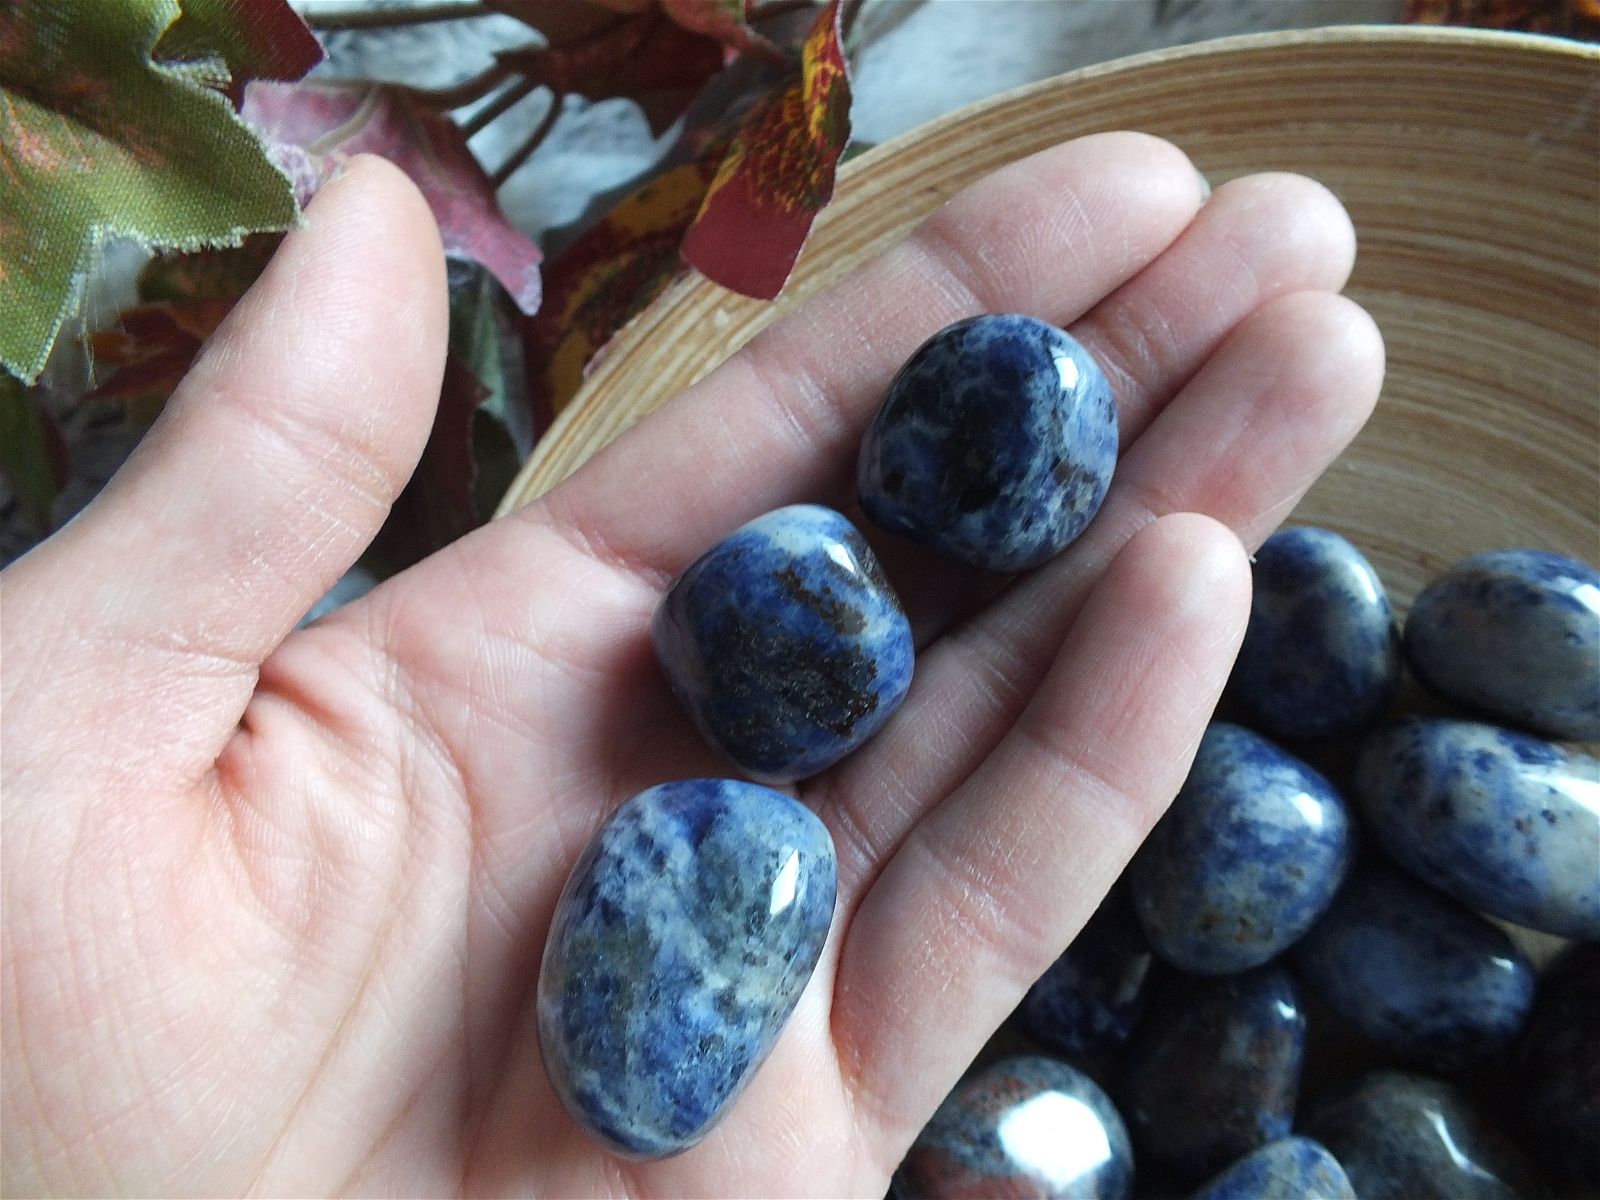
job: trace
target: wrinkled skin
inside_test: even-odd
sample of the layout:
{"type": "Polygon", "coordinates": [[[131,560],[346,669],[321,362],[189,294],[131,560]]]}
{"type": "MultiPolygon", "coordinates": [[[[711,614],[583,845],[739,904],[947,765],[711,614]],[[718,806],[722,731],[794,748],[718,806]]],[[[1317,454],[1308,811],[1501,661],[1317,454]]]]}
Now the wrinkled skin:
{"type": "Polygon", "coordinates": [[[883,257],[784,320],[538,503],[467,537],[303,632],[292,625],[369,540],[421,451],[441,370],[446,318],[440,247],[425,205],[392,167],[359,159],[329,187],[210,345],[134,458],[84,515],[4,573],[3,1184],[9,1194],[880,1194],[906,1146],[978,1048],[1081,925],[1178,787],[1241,636],[1250,592],[1246,557],[1365,420],[1382,377],[1382,343],[1366,314],[1338,296],[1354,254],[1350,224],[1329,194],[1303,178],[1250,176],[1210,196],[1181,152],[1147,136],[1108,133],[1054,148],[975,184],[883,257]],[[670,576],[728,528],[800,498],[845,505],[859,434],[898,363],[935,328],[980,310],[1029,312],[1069,326],[1105,364],[1120,402],[1125,456],[1101,516],[1066,556],[1005,589],[897,546],[884,555],[917,628],[920,656],[909,700],[875,742],[797,791],[827,822],[840,849],[840,904],[824,958],[772,1058],[723,1124],[691,1152],[659,1163],[623,1163],[584,1138],[554,1099],[541,1070],[529,1001],[553,904],[572,861],[610,808],[659,780],[722,771],[676,707],[649,654],[648,619],[670,576]]]}

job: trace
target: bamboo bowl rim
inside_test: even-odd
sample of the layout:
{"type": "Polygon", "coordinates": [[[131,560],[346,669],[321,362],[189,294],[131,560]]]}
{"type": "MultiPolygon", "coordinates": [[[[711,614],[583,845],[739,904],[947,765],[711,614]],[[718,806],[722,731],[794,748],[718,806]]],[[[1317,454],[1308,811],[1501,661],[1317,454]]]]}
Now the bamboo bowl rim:
{"type": "MultiPolygon", "coordinates": [[[[1003,92],[949,112],[870,149],[840,169],[834,200],[822,213],[780,299],[763,305],[726,291],[691,269],[615,334],[589,366],[583,384],[542,436],[503,497],[494,515],[501,516],[542,496],[643,414],[676,394],[681,381],[666,394],[614,390],[614,384],[632,370],[681,305],[694,296],[716,296],[732,307],[751,306],[742,341],[843,272],[830,264],[830,229],[851,214],[852,199],[885,163],[918,155],[956,129],[1000,110],[1025,106],[1036,97],[1184,62],[1224,64],[1258,56],[1264,51],[1302,50],[1314,58],[1321,49],[1347,50],[1372,45],[1415,49],[1426,56],[1490,49],[1518,56],[1541,56],[1554,61],[1600,63],[1600,46],[1542,35],[1451,27],[1354,25],[1231,36],[1145,52],[1092,65],[1003,92]]],[[[721,338],[707,338],[704,356],[695,365],[695,379],[709,372],[737,347],[721,338]]],[[[872,237],[874,253],[901,233],[872,237]]]]}

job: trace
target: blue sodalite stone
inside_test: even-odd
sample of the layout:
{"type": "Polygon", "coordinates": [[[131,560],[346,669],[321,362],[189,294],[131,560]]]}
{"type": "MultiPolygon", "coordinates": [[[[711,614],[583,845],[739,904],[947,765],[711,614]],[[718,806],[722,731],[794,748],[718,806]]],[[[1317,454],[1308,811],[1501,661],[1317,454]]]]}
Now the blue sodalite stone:
{"type": "Polygon", "coordinates": [[[917,350],[895,378],[862,444],[857,483],[863,509],[880,527],[927,545],[966,564],[993,571],[1022,571],[1053,557],[1079,536],[1102,504],[1116,463],[1119,436],[1116,406],[1105,374],[1080,343],[1060,329],[1025,315],[986,315],[965,320],[938,332],[917,350]]]}
{"type": "Polygon", "coordinates": [[[1342,1167],[1327,1149],[1311,1139],[1295,1136],[1270,1143],[1245,1156],[1192,1195],[1188,1200],[1356,1200],[1356,1196],[1342,1167]]]}
{"type": "Polygon", "coordinates": [[[1563,936],[1600,941],[1600,763],[1542,740],[1488,725],[1456,720],[1411,718],[1382,729],[1367,740],[1357,762],[1357,797],[1384,851],[1417,876],[1468,905],[1511,922],[1563,936]]]}
{"type": "Polygon", "coordinates": [[[1382,717],[1398,689],[1401,671],[1399,635],[1383,585],[1367,559],[1344,537],[1320,528],[1293,528],[1272,535],[1256,553],[1253,571],[1253,602],[1247,630],[1229,684],[1246,722],[1272,736],[1293,739],[1319,739],[1341,736],[1369,727],[1382,717]]]}
{"type": "Polygon", "coordinates": [[[1155,951],[1181,969],[1207,975],[1241,971],[1265,962],[1293,943],[1323,913],[1343,878],[1352,856],[1351,826],[1345,804],[1325,777],[1267,740],[1236,725],[1216,721],[1207,729],[1184,787],[1130,865],[1128,876],[1138,915],[1155,951]]]}
{"type": "Polygon", "coordinates": [[[1525,1160],[1516,1146],[1454,1087],[1424,1076],[1378,1070],[1363,1077],[1344,1095],[1318,1108],[1304,1130],[1335,1155],[1360,1200],[1535,1200],[1535,1185],[1525,1160]]]}
{"type": "Polygon", "coordinates": [[[912,1145],[896,1178],[896,1195],[908,1200],[952,1200],[957,1197],[1003,1196],[1029,1200],[1125,1200],[1133,1185],[1133,1160],[1125,1128],[1109,1097],[1083,1073],[1057,1060],[1033,1055],[1004,1059],[963,1082],[948,1096],[912,1145]]]}
{"type": "Polygon", "coordinates": [[[1526,1021],[1534,994],[1534,973],[1528,960],[1502,929],[1445,895],[1380,862],[1372,862],[1356,872],[1321,919],[1292,949],[1294,965],[1308,986],[1375,1043],[1406,1061],[1446,1071],[1496,1056],[1507,1047],[1526,1021]]]}
{"type": "Polygon", "coordinates": [[[1280,967],[1266,967],[1223,978],[1168,977],[1131,1042],[1117,1094],[1141,1161],[1158,1163],[1188,1184],[1204,1179],[1250,1151],[1290,1133],[1303,1060],[1306,1023],[1294,983],[1280,967]]]}
{"type": "Polygon", "coordinates": [[[652,631],[658,660],[671,686],[708,742],[754,778],[784,783],[810,776],[839,761],[884,725],[906,695],[913,669],[913,637],[901,606],[862,535],[839,513],[817,505],[781,508],[745,524],[691,565],[673,585],[657,610],[652,631]]]}
{"type": "Polygon", "coordinates": [[[731,780],[701,779],[660,785],[631,798],[612,815],[577,862],[557,905],[541,968],[537,1005],[541,1050],[551,1084],[569,1112],[596,1139],[624,1155],[650,1159],[686,1150],[709,1132],[769,1053],[819,958],[831,922],[835,893],[835,858],[831,837],[817,817],[795,800],[762,786],[731,780]]]}
{"type": "Polygon", "coordinates": [[[1512,1111],[1523,1134],[1542,1151],[1540,1165],[1578,1195],[1600,1195],[1600,943],[1575,943],[1562,952],[1542,973],[1532,1016],[1512,1058],[1509,1073],[1513,1095],[1512,1111]]]}
{"type": "Polygon", "coordinates": [[[1143,1010],[1158,965],[1141,928],[1125,887],[1115,887],[1064,953],[1031,987],[1016,1012],[1018,1026],[1031,1038],[1050,1049],[1072,1057],[1094,1056],[1111,1050],[1126,1040],[1143,1010]]]}
{"type": "Polygon", "coordinates": [[[1407,619],[1404,634],[1404,653],[1419,681],[1432,692],[1498,719],[1554,738],[1600,740],[1600,570],[1565,556],[1536,549],[1490,551],[1461,562],[1434,581],[1418,596],[1407,619]]]}

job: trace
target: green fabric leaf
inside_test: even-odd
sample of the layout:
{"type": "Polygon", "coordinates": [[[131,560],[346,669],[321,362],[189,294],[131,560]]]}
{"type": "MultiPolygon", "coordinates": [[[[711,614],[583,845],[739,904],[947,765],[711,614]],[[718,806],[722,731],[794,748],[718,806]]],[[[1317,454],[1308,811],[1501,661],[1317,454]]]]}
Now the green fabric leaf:
{"type": "Polygon", "coordinates": [[[52,505],[65,478],[65,446],[53,417],[35,402],[25,387],[15,379],[0,374],[0,470],[35,531],[42,536],[50,530],[52,505]]]}
{"type": "Polygon", "coordinates": [[[147,244],[183,248],[237,244],[248,232],[286,229],[298,215],[291,187],[220,93],[207,89],[189,66],[160,66],[150,58],[157,41],[179,16],[178,0],[0,0],[0,312],[0,364],[27,382],[41,371],[60,325],[75,305],[98,241],[108,235],[126,235],[147,244]]]}

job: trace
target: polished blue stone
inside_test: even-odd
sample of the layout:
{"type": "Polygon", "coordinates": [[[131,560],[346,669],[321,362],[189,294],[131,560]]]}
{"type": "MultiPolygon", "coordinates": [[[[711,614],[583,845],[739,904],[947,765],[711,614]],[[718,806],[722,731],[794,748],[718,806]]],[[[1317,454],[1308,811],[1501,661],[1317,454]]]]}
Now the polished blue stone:
{"type": "Polygon", "coordinates": [[[835,895],[835,858],[831,837],[816,816],[796,801],[770,789],[740,781],[701,779],[659,785],[631,798],[612,815],[577,862],[557,905],[540,974],[537,1005],[541,1052],[552,1087],[576,1121],[605,1146],[631,1157],[652,1158],[684,1151],[704,1136],[738,1095],[773,1046],[819,958],[831,920],[835,895]]]}
{"type": "Polygon", "coordinates": [[[1404,636],[1405,655],[1420,682],[1439,695],[1484,713],[1489,719],[1524,727],[1549,737],[1588,740],[1600,739],[1600,571],[1567,556],[1536,550],[1495,550],[1463,561],[1435,580],[1418,596],[1407,619],[1404,636]]]}
{"type": "Polygon", "coordinates": [[[962,321],[935,334],[915,352],[895,378],[862,444],[857,483],[863,509],[876,524],[977,568],[1007,572],[1026,570],[1053,557],[1079,536],[1100,507],[1109,486],[1118,453],[1118,413],[1106,375],[1081,344],[1060,329],[1025,315],[986,315],[962,321]]]}
{"type": "Polygon", "coordinates": [[[1575,1195],[1600,1195],[1600,943],[1574,943],[1561,953],[1541,974],[1535,1008],[1507,1072],[1511,1081],[1513,1113],[1528,1143],[1541,1149],[1540,1163],[1575,1195]]]}
{"type": "Polygon", "coordinates": [[[1060,1061],[1044,1057],[1024,1056],[1001,1060],[963,1082],[944,1101],[911,1147],[896,1177],[896,1195],[904,1200],[953,1200],[958,1197],[1007,1197],[1046,1200],[1125,1200],[1133,1185],[1133,1160],[1123,1122],[1106,1094],[1083,1073],[1060,1061]]]}
{"type": "Polygon", "coordinates": [[[691,565],[673,585],[657,610],[653,630],[657,658],[671,686],[706,739],[750,776],[768,782],[787,782],[814,775],[843,758],[884,725],[904,698],[913,670],[913,637],[899,602],[861,534],[839,513],[817,505],[782,507],[745,524],[691,565]]]}
{"type": "Polygon", "coordinates": [[[1311,1139],[1295,1136],[1270,1143],[1245,1156],[1194,1193],[1188,1200],[1356,1200],[1356,1196],[1342,1167],[1327,1149],[1311,1139]]]}
{"type": "Polygon", "coordinates": [[[1495,1056],[1507,1048],[1526,1020],[1535,994],[1532,965],[1502,929],[1447,896],[1378,861],[1358,869],[1323,916],[1292,950],[1294,965],[1306,984],[1367,1037],[1402,1060],[1447,1072],[1495,1056]]]}
{"type": "Polygon", "coordinates": [[[1241,971],[1268,961],[1299,938],[1324,911],[1343,878],[1353,853],[1348,809],[1331,784],[1316,771],[1263,738],[1236,725],[1215,721],[1206,731],[1188,777],[1172,805],[1130,865],[1128,877],[1140,920],[1155,950],[1178,968],[1207,975],[1241,971]]]}
{"type": "Polygon", "coordinates": [[[1031,987],[1016,1013],[1017,1024],[1025,1034],[1047,1048],[1071,1057],[1094,1056],[1115,1048],[1127,1039],[1142,1011],[1159,965],[1140,926],[1125,886],[1113,890],[1066,950],[1031,987]]]}
{"type": "Polygon", "coordinates": [[[1221,978],[1167,977],[1129,1046],[1117,1095],[1141,1161],[1156,1162],[1187,1184],[1202,1180],[1249,1152],[1290,1133],[1304,1054],[1306,1021],[1293,980],[1280,968],[1270,966],[1221,978]]]}
{"type": "Polygon", "coordinates": [[[1360,805],[1385,852],[1417,876],[1468,905],[1511,922],[1563,936],[1600,941],[1600,762],[1536,738],[1475,722],[1410,717],[1369,736],[1358,758],[1356,791],[1360,805]]]}
{"type": "Polygon", "coordinates": [[[1295,528],[1277,532],[1261,546],[1254,558],[1252,610],[1229,686],[1245,722],[1271,736],[1292,739],[1320,739],[1346,735],[1373,725],[1385,713],[1399,685],[1401,670],[1399,635],[1385,591],[1371,564],[1348,540],[1326,529],[1295,528]]]}
{"type": "Polygon", "coordinates": [[[1515,1144],[1459,1091],[1445,1083],[1423,1076],[1379,1070],[1361,1078],[1344,1094],[1318,1107],[1305,1127],[1306,1134],[1323,1144],[1337,1158],[1360,1200],[1534,1200],[1537,1195],[1528,1164],[1515,1144]]]}

